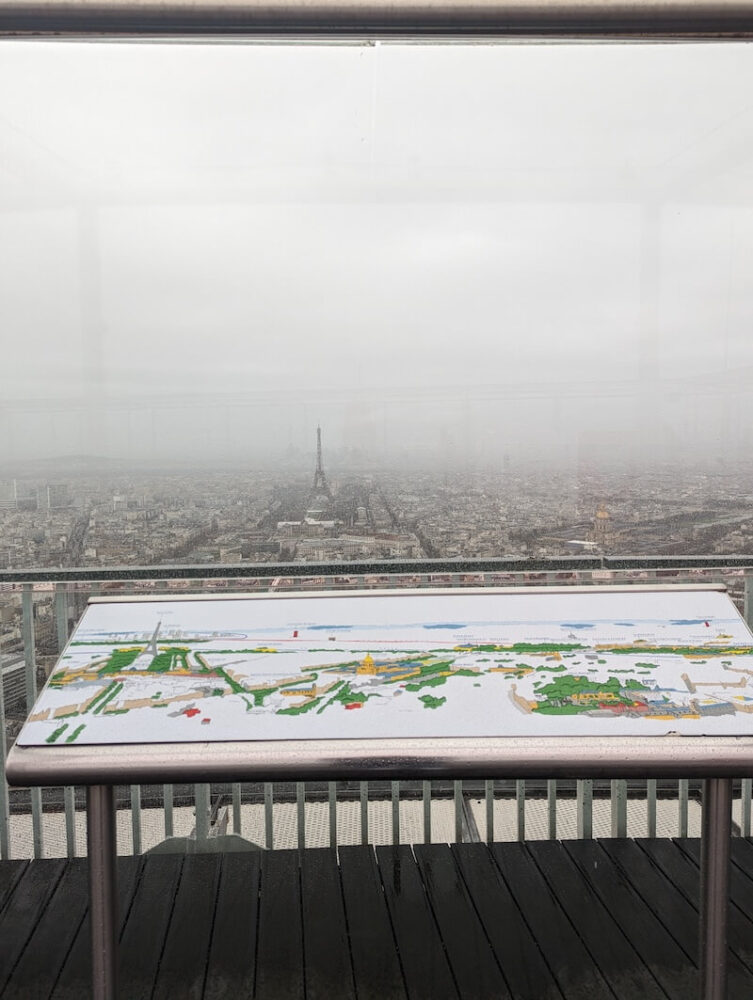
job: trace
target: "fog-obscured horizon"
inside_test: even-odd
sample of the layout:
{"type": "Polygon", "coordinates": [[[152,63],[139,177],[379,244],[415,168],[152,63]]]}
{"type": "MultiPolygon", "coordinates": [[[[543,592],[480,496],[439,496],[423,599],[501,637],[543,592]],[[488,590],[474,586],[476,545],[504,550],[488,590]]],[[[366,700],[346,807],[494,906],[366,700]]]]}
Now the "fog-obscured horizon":
{"type": "Polygon", "coordinates": [[[747,44],[645,45],[355,45],[341,46],[5,43],[0,54],[0,469],[75,455],[122,462],[311,464],[316,426],[322,424],[329,457],[366,465],[548,463],[738,465],[753,459],[753,209],[753,55],[747,44]]]}

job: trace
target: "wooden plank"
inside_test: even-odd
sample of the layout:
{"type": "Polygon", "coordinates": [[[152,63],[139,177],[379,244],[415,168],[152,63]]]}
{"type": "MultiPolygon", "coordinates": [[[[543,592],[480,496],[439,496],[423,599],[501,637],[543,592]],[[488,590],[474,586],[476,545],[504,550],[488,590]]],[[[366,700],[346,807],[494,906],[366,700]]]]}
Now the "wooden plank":
{"type": "Polygon", "coordinates": [[[379,876],[373,848],[365,846],[348,846],[339,848],[340,873],[353,968],[358,1000],[408,1000],[384,892],[379,876]]]}
{"type": "Polygon", "coordinates": [[[0,862],[0,915],[9,901],[29,862],[26,860],[10,860],[0,862]]]}
{"type": "MultiPolygon", "coordinates": [[[[52,994],[53,1000],[89,1000],[92,994],[91,985],[91,939],[88,909],[79,928],[52,994]]],[[[136,891],[137,879],[144,862],[143,856],[127,856],[118,859],[118,888],[120,923],[121,935],[136,891]]]]}
{"type": "Polygon", "coordinates": [[[4,989],[55,888],[67,864],[63,859],[36,859],[27,865],[13,895],[11,905],[6,906],[0,918],[0,993],[4,989]]]}
{"type": "Polygon", "coordinates": [[[562,994],[538,945],[522,917],[485,844],[453,844],[451,849],[463,880],[505,977],[511,994],[517,1000],[562,1000],[562,994]]]}
{"type": "Polygon", "coordinates": [[[378,865],[410,1000],[457,1000],[459,995],[413,854],[407,845],[379,846],[376,851],[378,865]]]}
{"type": "Polygon", "coordinates": [[[3,992],[3,1000],[48,1000],[88,908],[89,885],[87,860],[83,859],[73,859],[68,862],[51,898],[44,910],[3,992]]]}
{"type": "MultiPolygon", "coordinates": [[[[745,841],[739,841],[735,837],[731,842],[731,852],[732,864],[730,870],[730,898],[735,907],[747,916],[753,917],[753,883],[747,874],[747,848],[742,848],[745,852],[743,856],[742,867],[738,862],[740,858],[740,849],[737,844],[743,845],[745,841]]],[[[693,838],[677,838],[675,842],[697,868],[700,868],[700,840],[693,838]]]]}
{"type": "Polygon", "coordinates": [[[184,862],[163,952],[159,962],[152,1000],[202,1000],[221,865],[221,854],[206,854],[188,854],[184,862]]]}
{"type": "Polygon", "coordinates": [[[304,851],[301,857],[301,893],[306,994],[307,1000],[356,1000],[355,990],[336,850],[325,848],[304,851]]]}
{"type": "MultiPolygon", "coordinates": [[[[697,991],[697,973],[691,957],[684,951],[636,890],[611,860],[600,845],[593,841],[566,841],[565,847],[604,905],[615,918],[646,966],[672,1000],[686,1000],[697,991]]],[[[685,914],[679,905],[674,912],[678,920],[685,914]]]]}
{"type": "Polygon", "coordinates": [[[173,906],[184,858],[181,854],[161,854],[147,856],[121,938],[119,953],[119,978],[122,996],[130,1000],[151,1000],[159,964],[170,922],[173,906]]]}
{"type": "Polygon", "coordinates": [[[542,873],[560,905],[568,915],[582,941],[606,980],[622,1000],[665,1000],[666,994],[643,963],[635,949],[625,936],[618,923],[602,903],[590,884],[584,881],[581,873],[560,843],[549,841],[528,843],[528,851],[542,873]]]}
{"type": "Polygon", "coordinates": [[[261,879],[255,1000],[299,1000],[304,994],[304,973],[302,923],[300,901],[299,852],[294,850],[266,852],[261,856],[261,879]]]}
{"type": "Polygon", "coordinates": [[[564,997],[568,1000],[614,1000],[614,995],[574,928],[556,897],[523,844],[494,844],[490,846],[491,854],[523,918],[527,923],[564,997]]]}
{"type": "MultiPolygon", "coordinates": [[[[698,868],[687,854],[670,840],[641,839],[637,845],[650,857],[652,861],[684,896],[697,913],[699,906],[700,877],[698,868]]],[[[729,913],[728,930],[728,939],[730,947],[746,968],[749,974],[753,972],[753,921],[737,908],[732,906],[729,913]]]]}
{"type": "Polygon", "coordinates": [[[504,1000],[511,996],[498,962],[472,903],[448,845],[414,845],[414,853],[461,997],[493,997],[504,1000]]]}
{"type": "Polygon", "coordinates": [[[260,859],[257,852],[227,853],[223,858],[204,992],[204,1000],[221,1000],[228,997],[252,997],[256,965],[256,938],[258,922],[260,859]]]}

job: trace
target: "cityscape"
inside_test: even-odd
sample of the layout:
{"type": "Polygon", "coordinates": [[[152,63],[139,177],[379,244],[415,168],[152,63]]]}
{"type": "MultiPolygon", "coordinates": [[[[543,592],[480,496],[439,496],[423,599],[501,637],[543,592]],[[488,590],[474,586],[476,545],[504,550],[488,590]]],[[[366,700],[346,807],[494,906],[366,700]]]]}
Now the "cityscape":
{"type": "Polygon", "coordinates": [[[354,466],[340,453],[328,463],[324,428],[312,428],[312,451],[295,466],[288,461],[273,469],[146,469],[84,459],[51,463],[0,476],[0,568],[221,564],[516,557],[544,558],[577,554],[629,555],[738,554],[751,551],[753,539],[753,501],[749,466],[741,464],[732,468],[655,466],[638,471],[601,464],[556,470],[544,463],[505,461],[496,469],[376,470],[354,466]]]}

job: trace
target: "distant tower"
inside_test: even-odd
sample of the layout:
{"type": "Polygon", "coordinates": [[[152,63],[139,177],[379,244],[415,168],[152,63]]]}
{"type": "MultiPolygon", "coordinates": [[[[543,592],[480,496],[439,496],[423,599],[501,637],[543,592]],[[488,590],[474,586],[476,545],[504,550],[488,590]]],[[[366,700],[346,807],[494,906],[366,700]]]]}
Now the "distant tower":
{"type": "Polygon", "coordinates": [[[312,493],[315,495],[325,495],[331,499],[331,492],[323,469],[322,458],[321,427],[317,425],[317,463],[314,478],[312,493]]]}

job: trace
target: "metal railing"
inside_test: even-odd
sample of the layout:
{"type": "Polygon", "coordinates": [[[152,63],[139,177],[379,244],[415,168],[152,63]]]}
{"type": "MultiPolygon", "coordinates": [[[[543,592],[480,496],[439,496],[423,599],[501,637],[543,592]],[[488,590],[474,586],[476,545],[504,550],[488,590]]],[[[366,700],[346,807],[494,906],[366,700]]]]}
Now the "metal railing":
{"type": "Polygon", "coordinates": [[[749,0],[537,0],[496,0],[484,3],[474,0],[403,0],[390,4],[349,0],[318,0],[304,4],[301,0],[241,0],[232,4],[210,0],[134,0],[116,5],[106,0],[1,0],[0,5],[0,35],[149,36],[227,36],[348,37],[431,36],[641,38],[745,37],[753,33],[753,6],[749,0]]]}
{"type": "MultiPolygon", "coordinates": [[[[485,781],[416,781],[170,786],[132,786],[118,790],[120,850],[137,854],[161,844],[163,849],[206,850],[340,845],[346,843],[416,842],[643,835],[689,836],[699,828],[698,785],[691,781],[485,781]]],[[[266,592],[407,587],[415,588],[673,582],[724,583],[748,622],[753,620],[753,557],[570,558],[539,560],[423,560],[398,563],[268,564],[231,566],[47,569],[0,572],[0,619],[4,622],[0,650],[0,727],[14,738],[35,700],[38,687],[61,652],[90,595],[104,594],[266,592]]],[[[5,779],[6,742],[0,739],[0,857],[75,855],[85,853],[84,789],[9,789],[5,779]]],[[[736,832],[750,836],[752,780],[741,781],[735,805],[736,832]]]]}

